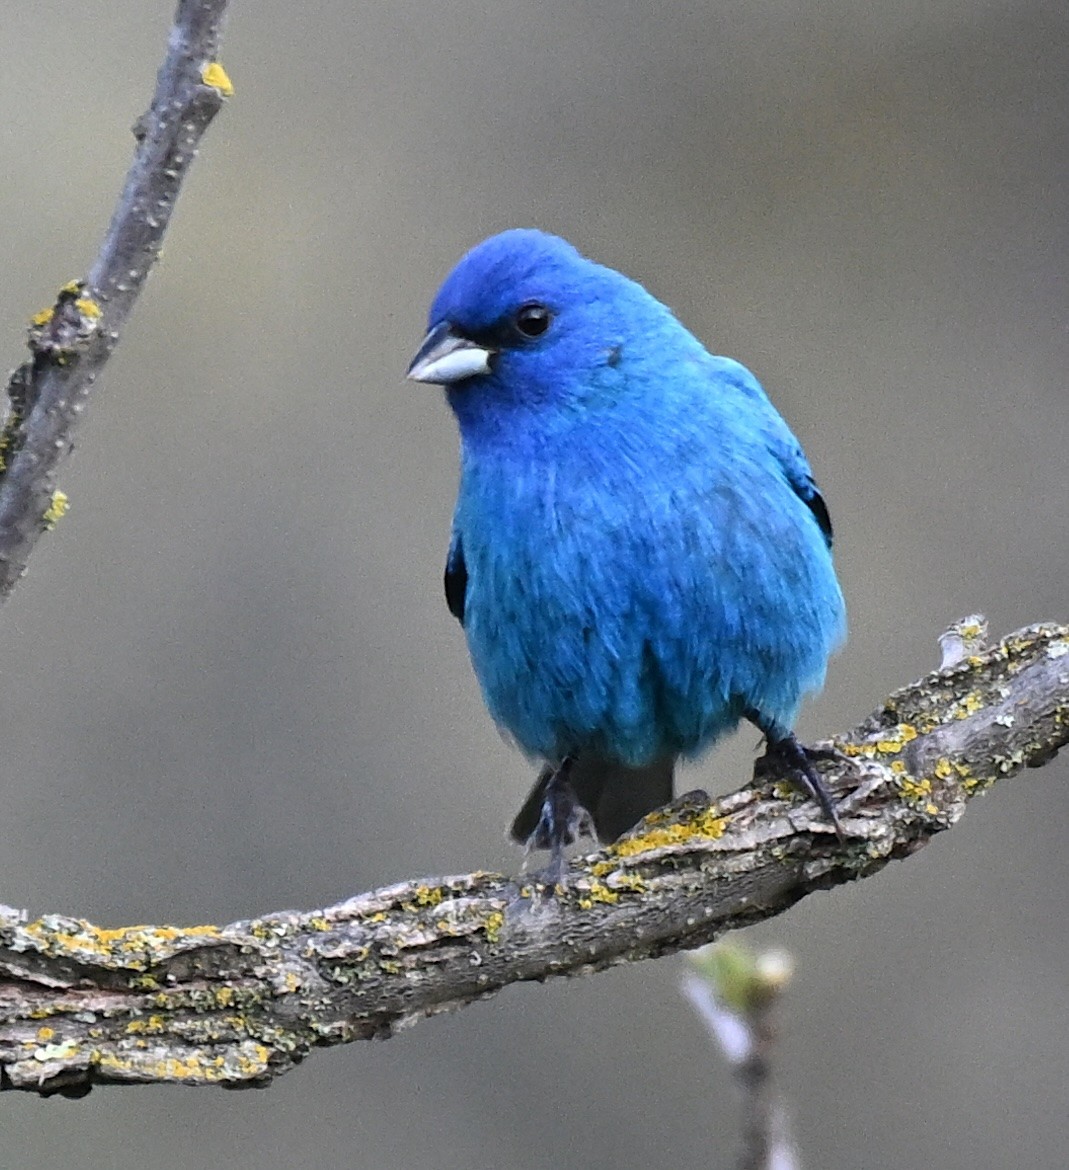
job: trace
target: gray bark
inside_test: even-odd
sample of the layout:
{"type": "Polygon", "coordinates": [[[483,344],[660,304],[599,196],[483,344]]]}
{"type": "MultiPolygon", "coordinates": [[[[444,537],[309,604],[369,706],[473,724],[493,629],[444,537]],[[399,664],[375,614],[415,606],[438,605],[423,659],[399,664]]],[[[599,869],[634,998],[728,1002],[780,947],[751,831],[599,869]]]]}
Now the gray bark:
{"type": "Polygon", "coordinates": [[[36,918],[0,908],[0,1087],[80,1095],[95,1084],[129,1082],[263,1086],[319,1047],[384,1035],[421,1017],[464,1006],[511,983],[583,974],[707,943],[721,933],[783,912],[807,894],[874,875],[893,859],[907,857],[958,821],[971,799],[1001,779],[1048,762],[1069,737],[1069,626],[1041,625],[1025,629],[895,693],[867,721],[831,741],[845,757],[822,770],[840,805],[846,840],[839,841],[815,808],[782,782],[752,783],[715,802],[695,792],[648,818],[614,845],[576,861],[556,888],[488,872],[409,881],[307,912],[281,912],[224,926],[103,928],[54,914],[36,918]]]}
{"type": "Polygon", "coordinates": [[[151,106],[135,125],[135,156],[101,250],[85,278],[62,289],[54,307],[35,315],[29,337],[30,359],[12,373],[8,386],[9,405],[0,437],[0,601],[6,599],[25,570],[30,555],[41,535],[61,517],[66,497],[56,494],[56,472],[72,450],[74,430],[88,403],[91,387],[118,342],[119,334],[157,257],[181,186],[203,134],[229,91],[229,83],[215,62],[227,0],[180,0],[151,106]]]}

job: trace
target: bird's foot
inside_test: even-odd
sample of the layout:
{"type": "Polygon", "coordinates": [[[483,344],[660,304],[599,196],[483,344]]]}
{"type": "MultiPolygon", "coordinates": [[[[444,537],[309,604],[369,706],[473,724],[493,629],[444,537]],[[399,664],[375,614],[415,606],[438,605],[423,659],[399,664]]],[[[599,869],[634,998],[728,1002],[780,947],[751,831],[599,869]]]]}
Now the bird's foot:
{"type": "Polygon", "coordinates": [[[841,761],[844,757],[837,750],[829,748],[810,748],[802,744],[792,732],[774,740],[770,738],[764,755],[755,762],[754,775],[758,778],[778,770],[785,771],[796,788],[815,800],[834,828],[839,840],[845,840],[844,830],[830,793],[813,764],[817,761],[841,761]]]}
{"type": "Polygon", "coordinates": [[[588,837],[596,843],[597,835],[592,816],[579,801],[570,779],[570,773],[573,761],[571,757],[567,757],[556,770],[546,784],[540,818],[526,842],[526,853],[539,849],[550,851],[550,862],[542,875],[549,885],[556,885],[565,870],[565,849],[583,837],[588,837]]]}

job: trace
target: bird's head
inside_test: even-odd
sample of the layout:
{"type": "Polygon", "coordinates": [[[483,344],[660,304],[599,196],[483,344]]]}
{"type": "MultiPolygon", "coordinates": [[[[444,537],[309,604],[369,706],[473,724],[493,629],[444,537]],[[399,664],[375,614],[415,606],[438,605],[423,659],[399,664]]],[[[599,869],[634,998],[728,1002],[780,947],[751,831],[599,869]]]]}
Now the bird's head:
{"type": "Polygon", "coordinates": [[[647,362],[651,340],[664,328],[684,332],[666,308],[627,277],[586,259],[568,242],[534,229],[513,229],[489,238],[466,254],[445,280],[430,309],[428,333],[407,372],[411,380],[444,386],[463,430],[513,428],[519,420],[561,421],[579,410],[611,404],[628,391],[626,373],[647,362]]]}

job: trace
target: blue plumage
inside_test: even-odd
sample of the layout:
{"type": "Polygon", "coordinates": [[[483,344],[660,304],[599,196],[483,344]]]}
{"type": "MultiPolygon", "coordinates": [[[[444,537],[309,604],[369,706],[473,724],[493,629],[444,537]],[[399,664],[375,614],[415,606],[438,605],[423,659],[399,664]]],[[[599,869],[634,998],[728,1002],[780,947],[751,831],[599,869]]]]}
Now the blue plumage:
{"type": "MultiPolygon", "coordinates": [[[[653,769],[659,778],[635,798],[636,818],[662,799],[674,757],[698,755],[745,716],[765,730],[770,746],[802,751],[790,733],[803,695],[822,686],[828,656],[844,635],[844,604],[831,561],[831,522],[800,446],[753,376],[735,361],[710,355],[668,310],[634,281],[588,260],[563,240],[532,230],[510,230],[468,252],[445,281],[430,310],[430,332],[409,373],[417,380],[444,384],[462,436],[460,483],[446,574],[449,607],[463,622],[475,670],[493,718],[528,753],[550,763],[534,804],[543,843],[558,849],[571,830],[554,822],[554,808],[537,808],[561,770],[558,788],[574,781],[585,804],[596,804],[629,769],[653,769]],[[583,762],[601,778],[583,786],[583,762]]],[[[617,815],[590,809],[603,838],[629,827],[630,805],[617,815]]],[[[801,781],[830,807],[810,766],[801,781]]]]}

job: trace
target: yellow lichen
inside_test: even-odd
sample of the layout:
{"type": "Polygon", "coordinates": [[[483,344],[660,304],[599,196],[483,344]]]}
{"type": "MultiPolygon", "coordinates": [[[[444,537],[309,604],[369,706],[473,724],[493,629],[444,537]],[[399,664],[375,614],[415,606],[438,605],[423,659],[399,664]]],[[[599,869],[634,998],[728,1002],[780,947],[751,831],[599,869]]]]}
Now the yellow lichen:
{"type": "Polygon", "coordinates": [[[116,946],[125,951],[162,951],[171,949],[166,944],[199,937],[217,938],[220,933],[219,927],[212,925],[199,925],[187,927],[155,926],[142,925],[114,928],[99,928],[87,923],[82,923],[85,934],[93,937],[99,945],[110,948],[116,946]]]}
{"type": "Polygon", "coordinates": [[[132,1035],[145,1034],[158,1034],[166,1030],[166,1018],[158,1014],[154,1014],[147,1017],[132,1020],[126,1027],[125,1032],[132,1035]]]}
{"type": "Polygon", "coordinates": [[[85,286],[85,282],[81,280],[75,279],[67,282],[60,288],[60,297],[71,297],[81,292],[85,286]]]}
{"type": "Polygon", "coordinates": [[[961,780],[963,789],[970,795],[990,787],[994,783],[994,779],[990,777],[983,778],[972,775],[965,765],[956,765],[956,770],[961,780]]]}
{"type": "Polygon", "coordinates": [[[974,775],[967,764],[941,757],[935,764],[933,770],[936,777],[942,780],[956,778],[966,793],[971,795],[980,789],[988,787],[994,782],[989,778],[982,778],[974,775]]]}
{"type": "MultiPolygon", "coordinates": [[[[905,745],[917,739],[923,731],[930,731],[935,726],[934,722],[920,729],[913,722],[902,722],[882,732],[879,739],[858,744],[852,743],[837,743],[837,747],[845,756],[872,758],[876,756],[892,756],[900,754],[905,745]]],[[[892,762],[890,766],[894,768],[896,763],[892,762]]]]}
{"type": "Polygon", "coordinates": [[[417,906],[426,907],[433,907],[438,905],[443,901],[444,895],[442,889],[424,886],[420,886],[416,889],[414,901],[417,906]]]}
{"type": "Polygon", "coordinates": [[[53,307],[47,307],[34,314],[30,319],[31,325],[35,327],[40,328],[48,324],[53,319],[55,311],[53,307]]]}
{"type": "Polygon", "coordinates": [[[267,922],[263,920],[256,920],[250,924],[249,930],[252,935],[263,942],[272,942],[286,934],[285,928],[278,924],[267,922]]]}
{"type": "Polygon", "coordinates": [[[52,531],[58,522],[69,510],[69,499],[63,491],[57,489],[52,492],[50,505],[44,513],[42,517],[46,530],[52,531]]]}
{"type": "Polygon", "coordinates": [[[103,317],[103,311],[98,303],[91,298],[83,297],[74,301],[74,307],[85,317],[95,320],[103,317]]]}
{"type": "Polygon", "coordinates": [[[37,1030],[37,1040],[40,1042],[46,1042],[54,1038],[55,1034],[55,1030],[52,1027],[44,1026],[37,1030]]]}
{"type": "Polygon", "coordinates": [[[588,891],[584,891],[578,898],[578,904],[581,909],[588,910],[592,908],[595,903],[614,904],[618,902],[620,895],[602,883],[594,881],[588,891]]]}
{"type": "Polygon", "coordinates": [[[899,723],[894,729],[884,735],[875,745],[875,751],[880,754],[898,754],[905,745],[918,738],[918,731],[915,725],[908,723],[899,723]]]}
{"type": "Polygon", "coordinates": [[[964,697],[953,709],[953,717],[959,719],[964,719],[982,709],[984,705],[983,697],[976,692],[972,692],[964,697]]]}
{"type": "Polygon", "coordinates": [[[174,943],[201,937],[216,938],[220,933],[219,928],[211,925],[182,928],[147,926],[143,925],[115,928],[101,928],[83,920],[51,919],[47,917],[27,924],[23,929],[51,953],[89,953],[102,958],[117,960],[130,969],[144,970],[144,957],[154,958],[174,950],[174,943]],[[74,929],[58,929],[60,924],[74,929]]]}
{"type": "Polygon", "coordinates": [[[219,62],[211,62],[204,67],[201,74],[202,81],[205,85],[215,88],[225,97],[231,97],[234,93],[234,87],[225,70],[219,62]]]}
{"type": "Polygon", "coordinates": [[[499,941],[501,933],[505,923],[505,917],[503,913],[499,911],[495,911],[486,916],[484,926],[487,942],[493,945],[499,941]]]}
{"type": "Polygon", "coordinates": [[[239,1067],[244,1075],[250,1076],[267,1071],[270,1052],[266,1046],[257,1043],[251,1046],[251,1056],[243,1053],[239,1058],[239,1067]]]}
{"type": "Polygon", "coordinates": [[[136,1078],[160,1081],[178,1081],[207,1082],[223,1079],[213,1069],[212,1064],[221,1065],[221,1057],[215,1062],[206,1062],[199,1054],[195,1053],[186,1058],[168,1057],[150,1060],[128,1054],[121,1054],[94,1050],[90,1061],[102,1071],[116,1076],[142,1074],[136,1078]]]}
{"type": "Polygon", "coordinates": [[[911,800],[920,800],[930,795],[932,790],[931,781],[926,778],[919,780],[906,776],[899,780],[899,789],[905,798],[911,800]]]}
{"type": "Polygon", "coordinates": [[[608,853],[617,857],[628,857],[667,846],[686,844],[699,839],[717,839],[723,836],[727,823],[726,818],[718,816],[710,809],[690,819],[663,827],[656,827],[624,839],[609,847],[608,853]]]}

